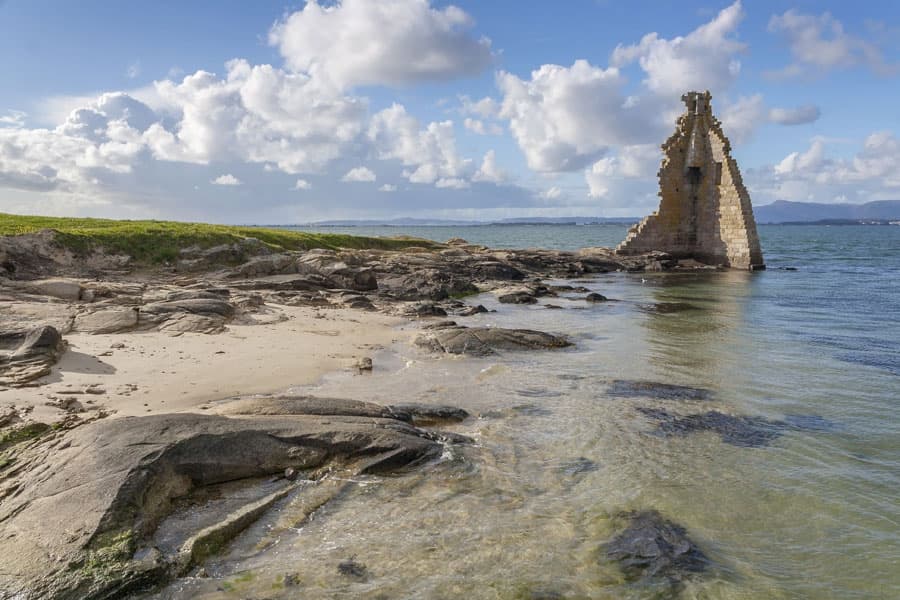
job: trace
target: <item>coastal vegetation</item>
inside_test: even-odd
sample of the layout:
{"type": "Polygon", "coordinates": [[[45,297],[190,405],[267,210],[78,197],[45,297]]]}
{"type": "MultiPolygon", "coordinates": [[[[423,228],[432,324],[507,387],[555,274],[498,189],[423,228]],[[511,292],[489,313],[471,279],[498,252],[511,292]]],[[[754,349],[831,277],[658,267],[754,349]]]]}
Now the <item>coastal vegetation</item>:
{"type": "Polygon", "coordinates": [[[28,216],[0,213],[0,236],[29,234],[48,229],[55,231],[58,242],[80,256],[98,250],[129,255],[139,263],[159,264],[176,259],[181,249],[192,247],[209,248],[220,245],[239,243],[249,239],[257,240],[274,252],[316,249],[371,249],[394,250],[410,247],[433,247],[434,243],[427,240],[406,237],[386,238],[367,237],[333,233],[318,233],[250,226],[237,226],[153,220],[114,220],[110,219],[28,216]]]}

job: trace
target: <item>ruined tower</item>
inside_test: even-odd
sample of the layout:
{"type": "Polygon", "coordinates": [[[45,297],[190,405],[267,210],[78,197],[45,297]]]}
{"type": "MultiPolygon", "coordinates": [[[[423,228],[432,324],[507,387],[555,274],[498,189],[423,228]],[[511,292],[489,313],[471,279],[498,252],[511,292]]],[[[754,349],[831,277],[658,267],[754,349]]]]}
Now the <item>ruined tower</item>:
{"type": "Polygon", "coordinates": [[[657,250],[666,252],[678,258],[693,258],[701,262],[753,270],[765,268],[749,195],[744,185],[736,162],[730,155],[730,143],[722,131],[721,124],[711,112],[711,93],[689,92],[682,96],[687,111],[678,118],[676,131],[662,146],[664,155],[658,175],[660,184],[660,205],[658,211],[648,216],[630,230],[626,238],[615,250],[621,255],[639,254],[657,250]]]}

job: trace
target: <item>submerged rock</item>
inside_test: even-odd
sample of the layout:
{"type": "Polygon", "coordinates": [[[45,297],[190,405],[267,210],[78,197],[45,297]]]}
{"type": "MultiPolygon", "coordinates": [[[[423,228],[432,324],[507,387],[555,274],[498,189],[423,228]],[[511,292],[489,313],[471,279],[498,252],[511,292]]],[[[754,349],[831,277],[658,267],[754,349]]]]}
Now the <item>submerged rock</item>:
{"type": "Polygon", "coordinates": [[[664,518],[655,510],[626,513],[620,516],[629,521],[629,525],[608,543],[605,549],[605,557],[617,562],[628,581],[635,581],[645,579],[661,579],[678,582],[695,574],[704,572],[709,565],[709,560],[695,542],[689,538],[684,528],[664,518]]]}
{"type": "Polygon", "coordinates": [[[657,432],[667,436],[685,436],[695,432],[710,431],[719,434],[723,442],[736,446],[749,447],[767,446],[781,435],[787,424],[781,421],[772,421],[757,416],[731,415],[715,411],[679,416],[663,409],[649,408],[638,408],[639,412],[659,422],[657,432]]]}
{"type": "Polygon", "coordinates": [[[599,469],[599,464],[585,457],[579,457],[574,459],[562,461],[557,467],[558,471],[566,475],[573,476],[579,475],[595,471],[599,469]]]}
{"type": "Polygon", "coordinates": [[[498,302],[506,304],[534,304],[538,302],[537,297],[532,293],[524,291],[518,291],[505,294],[498,296],[498,302]]]}
{"type": "Polygon", "coordinates": [[[713,393],[710,389],[692,387],[658,382],[635,380],[613,380],[609,382],[606,394],[610,396],[632,398],[651,398],[663,400],[708,400],[713,397],[713,393]]]}
{"type": "Polygon", "coordinates": [[[425,331],[416,338],[415,344],[433,352],[440,352],[452,354],[463,354],[475,356],[486,356],[495,354],[497,350],[526,350],[560,348],[571,346],[570,342],[562,337],[534,330],[474,327],[472,328],[457,326],[425,331]]]}

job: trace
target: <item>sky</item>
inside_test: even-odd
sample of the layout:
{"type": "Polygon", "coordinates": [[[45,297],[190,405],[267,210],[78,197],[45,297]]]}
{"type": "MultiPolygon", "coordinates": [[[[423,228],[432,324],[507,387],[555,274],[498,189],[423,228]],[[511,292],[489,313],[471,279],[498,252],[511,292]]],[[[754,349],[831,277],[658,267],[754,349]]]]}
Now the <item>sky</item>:
{"type": "Polygon", "coordinates": [[[900,3],[891,0],[823,1],[734,1],[568,0],[564,2],[396,0],[242,1],[0,0],[0,212],[123,218],[163,218],[238,223],[305,223],[320,220],[410,217],[484,220],[529,216],[642,216],[656,209],[661,144],[673,132],[686,90],[709,90],[755,206],[779,200],[858,203],[900,197],[900,3]]]}

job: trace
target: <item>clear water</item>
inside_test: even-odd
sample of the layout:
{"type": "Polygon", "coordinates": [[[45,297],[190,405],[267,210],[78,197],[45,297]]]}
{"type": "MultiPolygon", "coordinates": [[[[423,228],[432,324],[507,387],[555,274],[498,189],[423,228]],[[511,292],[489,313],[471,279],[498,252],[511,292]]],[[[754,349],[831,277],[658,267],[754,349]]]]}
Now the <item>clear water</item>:
{"type": "MultiPolygon", "coordinates": [[[[471,300],[499,311],[459,320],[469,324],[526,327],[568,334],[577,344],[572,350],[507,355],[490,359],[436,359],[404,344],[376,355],[373,376],[334,376],[302,392],[345,395],[379,402],[416,401],[458,405],[479,416],[451,429],[475,438],[476,446],[456,448],[438,463],[402,476],[328,482],[341,493],[303,522],[305,490],[266,516],[207,566],[209,577],[182,578],[154,598],[670,598],[676,593],[665,584],[627,583],[601,550],[623,525],[616,515],[627,510],[654,509],[683,526],[713,562],[709,573],[688,582],[678,594],[684,598],[900,598],[900,420],[896,419],[900,382],[900,227],[762,226],[760,232],[769,270],[761,273],[665,274],[610,274],[578,282],[619,301],[591,306],[576,298],[551,300],[566,310],[497,304],[489,294],[471,300]],[[785,431],[767,447],[732,446],[710,431],[675,438],[659,436],[640,407],[663,408],[682,415],[710,410],[778,419],[791,415],[816,415],[815,428],[785,431]],[[656,381],[710,389],[714,395],[702,401],[615,397],[608,392],[613,379],[656,381]],[[352,557],[367,568],[367,579],[341,576],[336,565],[352,557]],[[284,587],[284,575],[295,577],[296,585],[284,587]],[[653,310],[660,305],[683,309],[669,312],[653,310]]],[[[441,239],[457,236],[493,246],[573,247],[614,244],[625,231],[619,226],[504,226],[500,227],[386,229],[441,239]]]]}

